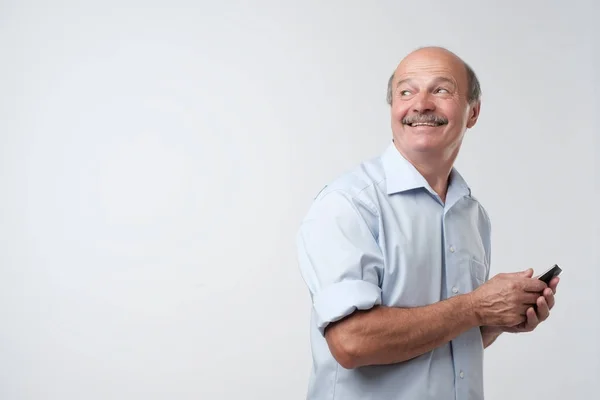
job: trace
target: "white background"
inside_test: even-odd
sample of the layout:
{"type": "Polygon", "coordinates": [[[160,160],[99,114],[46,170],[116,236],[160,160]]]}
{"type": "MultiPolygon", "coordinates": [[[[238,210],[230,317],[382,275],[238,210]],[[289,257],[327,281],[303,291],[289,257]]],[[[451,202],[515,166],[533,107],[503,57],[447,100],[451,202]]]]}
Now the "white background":
{"type": "Polygon", "coordinates": [[[310,366],[308,332],[310,300],[297,268],[294,238],[299,222],[315,194],[336,175],[383,150],[391,138],[385,94],[388,77],[405,54],[422,45],[445,45],[471,64],[481,79],[484,94],[481,119],[465,140],[457,165],[493,218],[492,274],[534,267],[538,273],[557,261],[565,270],[552,317],[534,333],[501,337],[486,353],[486,399],[592,399],[600,373],[598,218],[598,57],[598,2],[584,1],[420,2],[378,1],[135,2],[130,0],[86,2],[0,1],[0,399],[304,399],[310,366]]]}

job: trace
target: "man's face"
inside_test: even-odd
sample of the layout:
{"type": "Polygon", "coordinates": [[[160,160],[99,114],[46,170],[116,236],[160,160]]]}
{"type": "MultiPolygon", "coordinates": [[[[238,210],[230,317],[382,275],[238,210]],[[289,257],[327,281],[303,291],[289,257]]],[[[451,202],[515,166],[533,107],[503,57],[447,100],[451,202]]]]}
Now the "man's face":
{"type": "Polygon", "coordinates": [[[427,49],[413,53],[401,62],[395,73],[392,85],[391,123],[394,140],[403,152],[409,155],[419,156],[424,153],[445,159],[457,154],[465,131],[476,123],[479,111],[479,104],[470,105],[467,98],[468,84],[466,71],[462,62],[450,53],[435,49],[427,49]]]}

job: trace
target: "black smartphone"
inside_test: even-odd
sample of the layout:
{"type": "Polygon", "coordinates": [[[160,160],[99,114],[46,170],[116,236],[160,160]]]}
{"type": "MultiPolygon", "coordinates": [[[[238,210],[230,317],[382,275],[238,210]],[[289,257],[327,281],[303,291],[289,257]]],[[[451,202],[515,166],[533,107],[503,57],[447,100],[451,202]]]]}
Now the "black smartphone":
{"type": "Polygon", "coordinates": [[[540,275],[538,279],[543,281],[544,282],[548,285],[553,278],[559,275],[562,271],[562,269],[556,264],[550,268],[542,274],[540,275]]]}

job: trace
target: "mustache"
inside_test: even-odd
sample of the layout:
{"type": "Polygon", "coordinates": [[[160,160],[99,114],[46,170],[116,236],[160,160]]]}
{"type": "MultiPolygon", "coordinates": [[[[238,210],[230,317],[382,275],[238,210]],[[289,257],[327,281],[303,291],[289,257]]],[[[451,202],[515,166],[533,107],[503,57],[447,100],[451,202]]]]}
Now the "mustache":
{"type": "Polygon", "coordinates": [[[431,123],[439,125],[443,125],[448,123],[448,120],[444,117],[433,114],[416,114],[403,118],[402,121],[403,124],[426,123],[431,123]]]}

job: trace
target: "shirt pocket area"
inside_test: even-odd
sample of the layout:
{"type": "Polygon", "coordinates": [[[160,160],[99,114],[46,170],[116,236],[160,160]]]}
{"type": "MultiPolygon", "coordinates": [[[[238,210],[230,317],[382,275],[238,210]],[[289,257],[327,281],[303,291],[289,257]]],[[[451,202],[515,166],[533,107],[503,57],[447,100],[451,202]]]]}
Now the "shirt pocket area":
{"type": "Polygon", "coordinates": [[[487,270],[487,266],[482,262],[472,257],[470,259],[470,269],[473,287],[474,289],[486,282],[487,270]]]}

